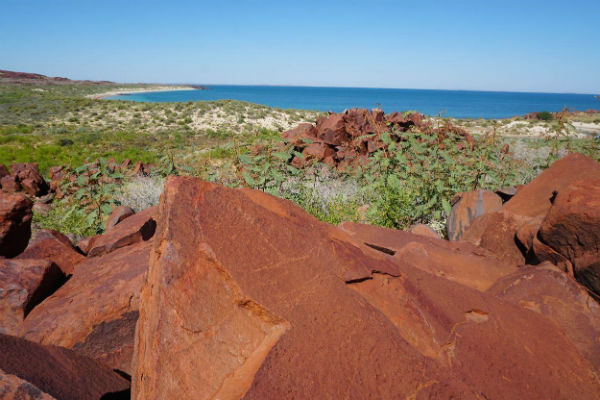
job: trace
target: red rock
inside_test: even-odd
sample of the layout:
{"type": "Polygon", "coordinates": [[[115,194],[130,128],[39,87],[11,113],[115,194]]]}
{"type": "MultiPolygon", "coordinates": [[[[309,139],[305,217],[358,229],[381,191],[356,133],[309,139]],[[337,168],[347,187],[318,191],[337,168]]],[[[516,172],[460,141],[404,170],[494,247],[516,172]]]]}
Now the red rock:
{"type": "Polygon", "coordinates": [[[600,295],[600,177],[593,179],[587,179],[579,180],[563,190],[559,191],[549,211],[541,225],[538,236],[541,241],[570,262],[573,268],[576,279],[596,293],[600,295]]]}
{"type": "Polygon", "coordinates": [[[305,146],[309,144],[308,142],[316,140],[316,129],[314,125],[309,123],[302,123],[295,128],[291,130],[286,131],[282,133],[282,136],[288,140],[292,145],[297,146],[305,146]],[[309,140],[302,140],[307,139],[309,140]]]}
{"type": "Polygon", "coordinates": [[[93,236],[84,238],[77,242],[76,247],[79,251],[86,255],[88,254],[95,239],[101,235],[95,235],[93,236]]]}
{"type": "MultiPolygon", "coordinates": [[[[399,258],[368,248],[339,229],[323,224],[288,202],[256,191],[229,189],[189,178],[169,177],[161,200],[159,223],[149,269],[141,296],[142,304],[136,337],[136,369],[132,381],[132,398],[242,398],[246,399],[313,398],[500,398],[519,399],[548,398],[596,398],[600,388],[597,371],[554,323],[528,310],[409,265],[399,258]]],[[[437,240],[403,232],[419,243],[437,240]]]]}
{"type": "Polygon", "coordinates": [[[2,178],[9,175],[9,171],[8,170],[4,164],[0,164],[0,178],[2,178]]]}
{"type": "Polygon", "coordinates": [[[38,235],[39,239],[31,242],[24,252],[17,256],[18,259],[42,259],[51,261],[58,266],[65,275],[71,275],[75,269],[76,266],[85,260],[85,257],[76,251],[70,243],[69,239],[58,233],[65,238],[58,238],[53,234],[48,232],[44,234],[38,235]]]}
{"type": "Polygon", "coordinates": [[[0,333],[13,334],[19,334],[22,328],[23,321],[30,311],[65,282],[65,276],[53,263],[43,260],[16,260],[0,259],[0,316],[0,333]]]}
{"type": "Polygon", "coordinates": [[[114,209],[109,217],[106,222],[106,232],[113,227],[126,218],[134,214],[134,210],[127,206],[119,206],[114,209]]]}
{"type": "Polygon", "coordinates": [[[308,160],[312,160],[321,161],[328,157],[332,157],[335,153],[333,149],[324,143],[312,143],[305,148],[302,154],[304,159],[308,160]]]}
{"type": "Polygon", "coordinates": [[[65,175],[65,171],[63,166],[53,166],[49,168],[49,177],[51,181],[55,181],[63,179],[64,175],[65,175]]]}
{"type": "Polygon", "coordinates": [[[14,392],[13,399],[17,400],[34,399],[38,400],[55,398],[61,400],[93,400],[117,398],[126,398],[129,390],[129,382],[107,367],[64,348],[52,346],[43,346],[15,337],[0,334],[0,370],[25,382],[19,382],[12,377],[8,383],[3,377],[7,375],[0,374],[0,396],[4,399],[11,399],[10,394],[8,398],[5,391],[14,392]],[[11,390],[17,383],[19,386],[11,390]]]}
{"type": "Polygon", "coordinates": [[[447,220],[447,232],[449,240],[460,240],[464,232],[475,218],[500,210],[502,207],[502,200],[500,196],[488,190],[478,190],[474,191],[466,192],[458,194],[458,199],[453,205],[447,220]]]}
{"type": "Polygon", "coordinates": [[[0,369],[0,392],[3,400],[56,400],[55,398],[42,391],[34,385],[26,381],[25,381],[14,375],[6,373],[0,369]]]}
{"type": "Polygon", "coordinates": [[[324,143],[335,146],[344,144],[348,139],[344,126],[344,118],[342,114],[332,114],[327,116],[318,118],[316,126],[317,134],[317,138],[324,143]]]}
{"type": "Polygon", "coordinates": [[[414,267],[444,278],[481,291],[486,290],[500,278],[516,271],[516,268],[512,265],[500,262],[488,251],[464,242],[449,242],[441,239],[428,237],[398,230],[369,225],[346,222],[339,226],[358,241],[368,246],[398,259],[414,267]]]}
{"type": "Polygon", "coordinates": [[[156,226],[156,207],[151,207],[131,216],[122,221],[104,234],[96,236],[90,239],[88,256],[97,256],[108,253],[122,247],[127,246],[142,241],[147,241],[153,236],[156,226]]]}
{"type": "Polygon", "coordinates": [[[425,396],[443,398],[468,398],[468,390],[443,373],[433,361],[414,351],[397,333],[392,324],[345,285],[345,281],[362,277],[375,267],[386,271],[386,261],[367,255],[358,247],[347,241],[343,233],[318,221],[290,203],[255,191],[228,189],[190,178],[168,177],[161,201],[157,235],[146,282],[142,290],[142,304],[136,337],[136,370],[132,380],[132,399],[162,398],[236,398],[257,399],[309,398],[367,398],[376,393],[379,398],[397,398],[413,392],[425,396]],[[226,206],[228,213],[214,212],[226,206]]]}
{"type": "Polygon", "coordinates": [[[116,250],[106,255],[90,258],[78,265],[72,278],[64,285],[29,314],[24,323],[23,335],[26,339],[45,344],[62,346],[99,361],[113,368],[131,374],[131,362],[135,327],[138,315],[140,286],[148,266],[148,257],[151,246],[151,242],[143,242],[116,250]]]}
{"type": "Polygon", "coordinates": [[[11,175],[16,176],[17,177],[24,191],[31,196],[40,196],[45,195],[48,191],[49,187],[39,172],[37,164],[33,163],[23,163],[21,164],[14,164],[10,166],[11,175]]]}
{"type": "Polygon", "coordinates": [[[539,314],[555,322],[569,339],[594,366],[598,371],[600,367],[600,347],[597,342],[600,335],[600,305],[592,299],[586,290],[573,279],[548,262],[537,266],[527,266],[514,273],[503,278],[487,291],[502,299],[539,314]]]}
{"type": "Polygon", "coordinates": [[[3,191],[5,192],[12,193],[18,192],[21,190],[21,186],[17,177],[12,175],[8,175],[1,178],[0,179],[0,187],[1,185],[3,191]]]}
{"type": "Polygon", "coordinates": [[[21,194],[10,194],[0,192],[0,257],[13,257],[19,254],[26,248],[31,235],[32,203],[27,197],[21,194]]]}
{"type": "Polygon", "coordinates": [[[430,226],[422,224],[418,224],[413,226],[409,229],[409,232],[415,234],[433,238],[441,239],[437,232],[430,227],[430,226]]]}

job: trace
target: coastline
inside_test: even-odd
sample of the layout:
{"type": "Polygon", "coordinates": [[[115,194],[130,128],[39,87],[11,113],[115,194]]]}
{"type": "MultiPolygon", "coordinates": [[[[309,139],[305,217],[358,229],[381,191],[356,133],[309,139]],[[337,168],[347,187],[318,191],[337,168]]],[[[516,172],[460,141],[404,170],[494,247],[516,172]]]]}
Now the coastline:
{"type": "Polygon", "coordinates": [[[159,92],[176,91],[180,91],[197,90],[199,89],[191,86],[154,86],[150,88],[129,88],[117,89],[106,92],[94,94],[87,95],[86,98],[97,99],[102,99],[108,97],[126,94],[141,93],[159,92]]]}

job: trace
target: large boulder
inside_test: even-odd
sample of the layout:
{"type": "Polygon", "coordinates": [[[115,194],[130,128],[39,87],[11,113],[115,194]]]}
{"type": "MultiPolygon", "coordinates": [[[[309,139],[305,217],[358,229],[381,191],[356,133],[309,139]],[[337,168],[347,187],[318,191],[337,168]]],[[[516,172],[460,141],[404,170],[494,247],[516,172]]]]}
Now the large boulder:
{"type": "Polygon", "coordinates": [[[72,274],[76,266],[85,260],[84,256],[75,250],[69,239],[64,235],[56,231],[46,230],[36,232],[36,236],[30,243],[23,253],[19,254],[16,259],[43,259],[51,261],[59,267],[64,274],[68,275],[72,274]]]}
{"type": "Polygon", "coordinates": [[[148,240],[153,236],[156,226],[156,207],[151,207],[125,219],[102,235],[95,236],[89,241],[87,255],[90,256],[97,256],[109,253],[117,249],[139,242],[148,240]]]}
{"type": "Polygon", "coordinates": [[[600,296],[600,176],[596,179],[588,179],[580,180],[563,190],[559,191],[547,215],[541,224],[538,235],[541,242],[566,259],[571,263],[575,277],[580,281],[600,296]]]}
{"type": "Polygon", "coordinates": [[[65,282],[65,276],[55,264],[45,260],[30,260],[0,259],[0,333],[11,334],[17,334],[21,332],[24,318],[41,302],[65,282]]]}
{"type": "Polygon", "coordinates": [[[151,242],[143,242],[121,248],[103,256],[88,258],[82,263],[78,265],[71,279],[62,287],[29,314],[24,323],[24,337],[37,342],[65,347],[102,362],[115,369],[131,374],[131,363],[135,325],[138,317],[139,293],[143,277],[147,269],[151,242]]]}
{"type": "Polygon", "coordinates": [[[446,224],[448,238],[451,240],[460,240],[464,232],[474,219],[486,214],[498,211],[502,208],[502,198],[495,193],[488,190],[477,190],[468,192],[460,193],[456,197],[446,224]]]}
{"type": "Polygon", "coordinates": [[[502,209],[496,213],[486,214],[474,220],[464,233],[461,239],[474,243],[495,253],[498,257],[502,257],[516,265],[525,263],[525,254],[528,250],[520,246],[517,233],[521,228],[536,219],[544,218],[550,209],[554,197],[578,179],[591,180],[600,178],[600,164],[592,159],[581,154],[571,154],[555,162],[527,185],[519,189],[517,193],[508,201],[504,205],[502,209]]]}
{"type": "Polygon", "coordinates": [[[129,382],[109,368],[88,358],[79,355],[67,349],[53,346],[44,346],[15,337],[0,334],[0,391],[0,399],[11,399],[11,391],[14,400],[34,399],[38,400],[55,398],[61,400],[75,400],[126,399],[129,391],[129,382]],[[11,380],[4,381],[7,374],[11,380]],[[20,381],[14,380],[16,376],[20,381]]]}
{"type": "Polygon", "coordinates": [[[444,259],[452,248],[441,244],[443,241],[403,232],[398,240],[368,240],[320,222],[289,202],[256,191],[229,189],[190,178],[169,177],[160,203],[159,218],[150,267],[142,290],[139,324],[136,332],[135,373],[132,378],[132,398],[595,398],[600,388],[597,370],[565,336],[559,326],[540,315],[490,295],[488,280],[477,290],[446,278],[453,270],[457,277],[464,261],[461,259],[439,273],[433,266],[421,267],[420,263],[439,250],[448,250],[434,260],[437,263],[451,263],[444,259]],[[389,248],[403,240],[417,251],[406,251],[406,258],[389,248]]]}
{"type": "Polygon", "coordinates": [[[32,201],[22,194],[12,194],[0,192],[0,257],[13,257],[19,254],[26,248],[31,235],[32,201]]]}

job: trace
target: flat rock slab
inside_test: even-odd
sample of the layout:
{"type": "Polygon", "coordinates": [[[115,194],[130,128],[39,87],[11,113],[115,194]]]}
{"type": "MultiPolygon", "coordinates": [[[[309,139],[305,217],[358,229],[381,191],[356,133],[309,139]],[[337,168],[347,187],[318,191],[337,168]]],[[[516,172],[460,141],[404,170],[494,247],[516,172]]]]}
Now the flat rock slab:
{"type": "MultiPolygon", "coordinates": [[[[95,361],[77,354],[67,349],[53,346],[44,346],[15,337],[0,334],[0,370],[7,374],[13,375],[31,385],[21,383],[17,389],[25,395],[23,398],[40,399],[54,398],[62,400],[97,400],[111,397],[117,394],[125,395],[129,389],[129,382],[107,367],[95,361]]],[[[2,398],[3,380],[0,380],[0,397],[2,398]]],[[[15,400],[22,398],[15,395],[15,400]]]]}
{"type": "Polygon", "coordinates": [[[31,310],[62,285],[66,280],[65,276],[55,264],[45,260],[28,260],[0,259],[0,333],[17,335],[21,332],[24,319],[31,310]]]}
{"type": "Polygon", "coordinates": [[[465,242],[451,242],[437,238],[433,238],[397,230],[364,224],[345,222],[339,226],[356,240],[362,242],[368,246],[385,254],[391,255],[415,267],[430,273],[484,292],[500,278],[516,271],[516,266],[501,262],[486,250],[465,242]]]}
{"type": "MultiPolygon", "coordinates": [[[[466,286],[368,245],[342,230],[320,222],[293,204],[257,191],[229,189],[191,178],[169,177],[161,200],[158,225],[147,278],[142,290],[140,316],[136,335],[135,372],[132,378],[132,396],[136,399],[161,398],[228,399],[307,398],[439,398],[482,399],[564,398],[595,399],[600,389],[599,373],[553,321],[486,292],[466,286]]],[[[401,232],[409,237],[407,245],[427,243],[436,239],[401,232]]]]}
{"type": "Polygon", "coordinates": [[[88,244],[89,249],[87,256],[97,256],[109,253],[119,248],[127,246],[139,242],[148,240],[153,236],[156,226],[156,207],[151,207],[125,219],[110,229],[105,234],[93,237],[88,244]]]}
{"type": "Polygon", "coordinates": [[[100,361],[113,368],[131,374],[131,364],[135,326],[138,317],[139,293],[143,277],[148,267],[148,259],[151,246],[151,242],[142,242],[113,251],[105,256],[88,258],[78,266],[75,273],[67,283],[30,313],[24,323],[24,338],[44,344],[57,345],[72,349],[79,353],[100,361]]]}
{"type": "Polygon", "coordinates": [[[502,198],[495,193],[488,190],[478,190],[474,191],[466,192],[458,194],[458,199],[453,205],[447,220],[447,235],[450,240],[460,240],[464,232],[475,218],[500,210],[503,204],[502,198]]]}

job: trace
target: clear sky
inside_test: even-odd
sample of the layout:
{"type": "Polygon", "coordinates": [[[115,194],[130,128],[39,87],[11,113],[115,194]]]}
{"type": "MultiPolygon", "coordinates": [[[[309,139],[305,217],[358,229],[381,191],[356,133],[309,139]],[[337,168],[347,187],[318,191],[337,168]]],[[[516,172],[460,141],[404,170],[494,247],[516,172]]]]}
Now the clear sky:
{"type": "Polygon", "coordinates": [[[0,9],[0,68],[76,79],[111,80],[121,82],[199,83],[338,86],[600,93],[600,0],[543,1],[511,0],[369,1],[257,0],[221,1],[133,0],[3,0],[0,9]]]}

